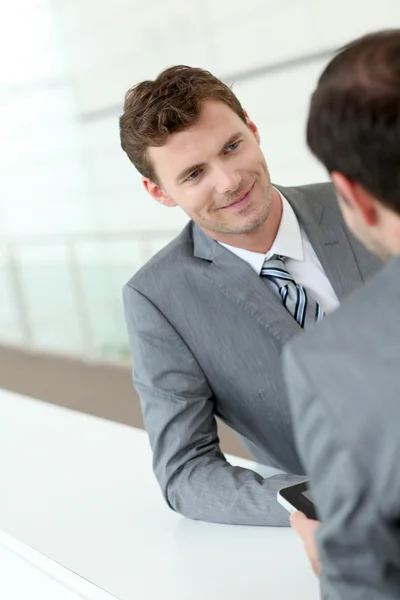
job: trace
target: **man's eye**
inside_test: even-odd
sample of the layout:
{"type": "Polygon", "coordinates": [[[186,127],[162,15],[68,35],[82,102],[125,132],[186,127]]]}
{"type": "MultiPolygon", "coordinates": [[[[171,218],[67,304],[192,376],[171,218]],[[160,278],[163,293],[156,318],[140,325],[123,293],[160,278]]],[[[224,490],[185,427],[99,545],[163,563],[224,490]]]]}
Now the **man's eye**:
{"type": "Polygon", "coordinates": [[[239,146],[241,142],[239,141],[237,141],[231,144],[226,148],[226,152],[228,153],[233,151],[237,149],[239,146]]]}
{"type": "Polygon", "coordinates": [[[196,179],[199,175],[200,174],[200,170],[195,170],[188,176],[186,180],[188,181],[192,181],[196,179]]]}

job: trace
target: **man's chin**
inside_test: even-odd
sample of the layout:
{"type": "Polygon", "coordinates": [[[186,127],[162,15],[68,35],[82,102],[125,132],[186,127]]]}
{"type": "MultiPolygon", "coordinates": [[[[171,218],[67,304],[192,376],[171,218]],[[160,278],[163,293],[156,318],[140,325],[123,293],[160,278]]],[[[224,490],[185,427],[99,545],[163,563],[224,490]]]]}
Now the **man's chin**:
{"type": "Polygon", "coordinates": [[[267,220],[269,215],[268,211],[267,213],[256,216],[254,216],[250,219],[249,219],[247,223],[243,223],[242,229],[241,233],[251,233],[257,230],[264,225],[264,224],[267,220]]]}
{"type": "Polygon", "coordinates": [[[269,214],[256,215],[249,215],[246,217],[238,217],[230,222],[208,223],[197,221],[197,224],[206,234],[215,239],[221,235],[240,235],[251,234],[262,226],[268,218],[269,214]]]}
{"type": "Polygon", "coordinates": [[[250,225],[245,225],[234,227],[229,228],[231,229],[227,229],[223,232],[220,233],[224,233],[234,235],[250,235],[259,229],[265,221],[262,222],[260,222],[254,223],[250,225]]]}

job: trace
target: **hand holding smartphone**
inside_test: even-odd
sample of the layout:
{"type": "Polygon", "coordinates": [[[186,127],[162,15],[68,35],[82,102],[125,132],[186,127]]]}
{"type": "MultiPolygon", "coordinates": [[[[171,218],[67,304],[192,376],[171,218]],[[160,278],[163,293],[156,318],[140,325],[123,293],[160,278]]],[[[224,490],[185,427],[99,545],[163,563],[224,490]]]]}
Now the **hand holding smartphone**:
{"type": "Polygon", "coordinates": [[[277,498],[278,501],[288,512],[293,513],[297,511],[303,512],[309,519],[318,520],[312,496],[308,486],[308,481],[286,487],[278,491],[277,498]]]}

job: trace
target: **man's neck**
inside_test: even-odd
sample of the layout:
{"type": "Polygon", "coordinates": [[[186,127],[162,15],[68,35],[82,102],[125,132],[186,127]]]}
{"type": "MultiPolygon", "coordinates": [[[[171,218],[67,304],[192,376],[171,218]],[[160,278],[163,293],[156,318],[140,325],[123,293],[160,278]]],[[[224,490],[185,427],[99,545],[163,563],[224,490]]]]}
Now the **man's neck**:
{"type": "Polygon", "coordinates": [[[282,202],[279,194],[277,190],[273,188],[270,214],[264,223],[255,230],[248,233],[240,234],[235,234],[215,235],[207,231],[203,231],[208,235],[217,241],[224,244],[250,251],[265,254],[270,250],[278,232],[282,216],[282,202]]]}
{"type": "Polygon", "coordinates": [[[380,237],[383,243],[380,244],[380,247],[377,253],[383,261],[389,261],[391,258],[400,257],[400,215],[391,210],[392,209],[385,208],[381,215],[382,225],[380,231],[380,237]]]}

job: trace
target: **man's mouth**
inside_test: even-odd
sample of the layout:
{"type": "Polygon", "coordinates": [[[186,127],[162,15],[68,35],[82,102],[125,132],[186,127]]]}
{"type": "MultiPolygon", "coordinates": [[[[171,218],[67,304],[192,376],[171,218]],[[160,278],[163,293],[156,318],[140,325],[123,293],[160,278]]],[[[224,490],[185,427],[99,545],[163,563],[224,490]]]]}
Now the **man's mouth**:
{"type": "Polygon", "coordinates": [[[254,183],[241,197],[234,201],[229,204],[229,205],[222,207],[222,209],[227,210],[232,210],[241,208],[247,204],[251,199],[252,192],[254,185],[254,183]]]}

